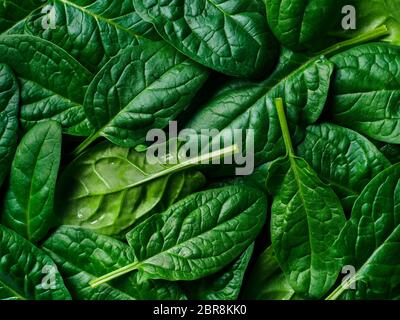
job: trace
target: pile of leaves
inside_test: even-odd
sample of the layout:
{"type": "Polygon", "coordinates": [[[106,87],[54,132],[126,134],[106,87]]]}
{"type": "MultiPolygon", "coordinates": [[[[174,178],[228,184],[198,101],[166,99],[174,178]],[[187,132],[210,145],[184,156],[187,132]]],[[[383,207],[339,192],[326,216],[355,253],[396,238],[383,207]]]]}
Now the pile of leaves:
{"type": "MultiPolygon", "coordinates": [[[[341,25],[343,1],[321,0],[185,0],[179,1],[111,0],[0,1],[0,299],[8,299],[268,299],[396,299],[400,297],[400,93],[400,6],[398,1],[370,0],[351,0],[357,11],[357,29],[344,31],[341,25]],[[255,144],[250,148],[250,137],[245,136],[243,151],[253,150],[255,171],[249,176],[235,176],[232,165],[205,164],[182,160],[172,164],[148,162],[146,134],[152,129],[165,129],[172,120],[177,120],[180,129],[192,129],[200,135],[203,129],[216,129],[221,133],[208,142],[210,146],[234,133],[234,129],[253,130],[255,144]]],[[[236,150],[236,146],[228,147],[203,155],[201,159],[223,158],[236,150]]]]}

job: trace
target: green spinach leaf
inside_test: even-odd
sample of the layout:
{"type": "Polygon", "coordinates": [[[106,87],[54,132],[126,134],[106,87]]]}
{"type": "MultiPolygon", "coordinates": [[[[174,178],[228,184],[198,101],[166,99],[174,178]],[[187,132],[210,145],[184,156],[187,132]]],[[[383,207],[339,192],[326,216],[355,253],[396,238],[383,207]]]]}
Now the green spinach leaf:
{"type": "Polygon", "coordinates": [[[32,11],[41,6],[42,6],[44,1],[40,0],[19,0],[18,2],[14,1],[10,1],[2,0],[0,7],[0,33],[4,33],[8,31],[21,22],[24,23],[26,18],[32,11]]]}
{"type": "Polygon", "coordinates": [[[271,78],[261,83],[241,82],[237,87],[231,84],[218,93],[195,113],[186,126],[199,132],[209,128],[214,128],[221,132],[210,139],[210,149],[214,149],[222,141],[235,141],[234,129],[249,130],[243,133],[243,152],[252,152],[254,141],[254,153],[256,166],[275,159],[284,154],[284,145],[280,135],[278,118],[274,103],[275,98],[282,96],[286,98],[288,107],[288,118],[291,125],[296,128],[294,134],[296,143],[301,141],[302,131],[299,125],[306,125],[315,122],[320,116],[325,104],[329,89],[330,80],[333,70],[333,64],[327,60],[323,59],[314,59],[291,71],[295,63],[283,61],[271,78]]]}
{"type": "Polygon", "coordinates": [[[398,12],[400,12],[400,3],[395,0],[350,0],[347,4],[353,5],[356,10],[356,30],[346,30],[340,29],[332,34],[339,37],[345,37],[350,38],[368,32],[381,26],[386,25],[390,31],[390,34],[382,40],[395,44],[400,45],[400,20],[398,12]]]}
{"type": "Polygon", "coordinates": [[[268,181],[268,187],[274,196],[271,212],[271,241],[278,261],[290,284],[297,293],[307,297],[320,298],[334,285],[341,267],[340,257],[343,253],[343,247],[336,244],[339,234],[345,223],[345,217],[339,199],[330,187],[321,182],[317,175],[304,159],[295,156],[291,141],[290,134],[287,124],[282,99],[276,99],[276,105],[288,156],[276,160],[271,166],[268,181]]]}
{"type": "Polygon", "coordinates": [[[62,125],[65,132],[74,135],[88,136],[93,130],[86,118],[82,105],[86,89],[92,78],[92,74],[82,66],[62,49],[49,42],[36,37],[25,35],[7,35],[0,37],[0,62],[9,65],[19,79],[21,87],[21,104],[20,119],[23,127],[28,130],[37,123],[51,119],[57,121],[62,125]]]}
{"type": "Polygon", "coordinates": [[[83,300],[109,300],[158,299],[175,300],[187,298],[182,290],[176,283],[157,280],[150,280],[142,282],[138,282],[137,273],[122,277],[106,284],[102,284],[95,288],[90,287],[89,282],[102,274],[124,266],[134,259],[131,251],[128,245],[112,238],[100,235],[90,231],[75,227],[61,226],[43,245],[44,248],[57,264],[65,280],[67,286],[71,291],[74,299],[83,300]]]}
{"type": "Polygon", "coordinates": [[[130,272],[137,270],[139,279],[144,280],[148,279],[183,280],[195,280],[218,272],[240,255],[254,240],[260,231],[266,219],[266,199],[262,193],[253,188],[242,186],[232,186],[207,190],[193,194],[176,203],[163,213],[154,215],[137,226],[127,234],[127,239],[137,259],[129,264],[91,282],[91,286],[96,286],[130,272]]]}
{"type": "Polygon", "coordinates": [[[400,163],[383,171],[372,180],[365,188],[354,205],[351,218],[346,225],[341,234],[341,240],[346,247],[345,264],[355,266],[356,274],[340,285],[327,299],[335,299],[341,298],[354,299],[398,299],[400,286],[400,232],[399,217],[400,163]],[[353,282],[356,286],[354,290],[349,287],[353,282]]]}
{"type": "Polygon", "coordinates": [[[60,162],[61,152],[61,128],[58,123],[51,121],[35,125],[23,138],[17,148],[15,156],[12,165],[9,188],[6,194],[4,210],[2,218],[5,225],[11,228],[32,242],[36,243],[44,237],[49,229],[53,219],[53,209],[54,191],[60,162]]]}
{"type": "Polygon", "coordinates": [[[0,300],[70,300],[71,297],[55,264],[45,253],[14,232],[1,225],[0,226],[0,300]]]}
{"type": "Polygon", "coordinates": [[[158,33],[169,43],[195,61],[217,71],[233,76],[251,77],[256,76],[265,76],[272,68],[277,57],[277,45],[267,25],[262,1],[256,0],[239,1],[233,0],[188,0],[176,1],[168,0],[161,3],[152,1],[134,0],[134,6],[140,16],[145,20],[153,23],[158,33]]]}
{"type": "Polygon", "coordinates": [[[400,88],[400,48],[386,43],[374,43],[356,47],[332,57],[331,61],[335,64],[335,75],[333,79],[331,108],[334,121],[359,132],[366,136],[382,142],[395,143],[400,143],[400,124],[399,120],[400,110],[399,106],[400,88]]]}
{"type": "Polygon", "coordinates": [[[248,279],[244,288],[243,298],[249,300],[289,300],[295,297],[295,293],[286,278],[279,265],[272,247],[268,247],[259,257],[254,265],[250,270],[248,279]]]}
{"type": "Polygon", "coordinates": [[[13,73],[7,65],[0,64],[0,187],[9,171],[10,167],[17,145],[18,116],[19,106],[19,87],[16,79],[13,73]]]}
{"type": "Polygon", "coordinates": [[[343,0],[299,0],[295,1],[291,0],[264,0],[266,3],[268,23],[272,31],[281,44],[293,50],[298,50],[314,48],[316,41],[320,41],[322,35],[330,29],[338,19],[343,4],[343,0]]]}
{"type": "Polygon", "coordinates": [[[254,243],[248,247],[236,261],[216,274],[196,281],[187,283],[187,290],[189,299],[200,300],[234,300],[238,299],[241,289],[245,273],[254,250],[254,243]]]}
{"type": "MultiPolygon", "coordinates": [[[[195,161],[182,161],[177,165],[161,163],[161,158],[158,163],[149,163],[146,152],[141,153],[134,150],[118,147],[107,142],[104,142],[89,150],[71,163],[62,174],[58,187],[58,206],[62,223],[84,227],[106,235],[121,235],[139,219],[154,212],[165,210],[168,206],[204,185],[205,179],[201,173],[196,171],[186,171],[196,164],[195,161]]],[[[215,155],[219,157],[225,156],[223,152],[215,155]]]]}
{"type": "Polygon", "coordinates": [[[112,57],[120,53],[123,49],[143,42],[147,39],[160,39],[151,24],[142,20],[134,10],[132,1],[94,0],[53,0],[49,2],[54,21],[50,21],[55,27],[43,28],[43,20],[45,16],[40,8],[31,14],[25,24],[26,32],[50,41],[64,49],[91,71],[96,73],[112,57]],[[80,23],[81,27],[74,28],[72,25],[80,23]]]}
{"type": "Polygon", "coordinates": [[[174,120],[188,105],[207,78],[209,72],[201,66],[191,61],[179,53],[167,44],[162,42],[157,42],[126,49],[123,53],[110,60],[102,70],[96,75],[89,88],[85,98],[84,106],[87,117],[96,129],[96,133],[87,140],[77,149],[76,153],[80,152],[89,144],[100,136],[104,137],[115,144],[124,147],[133,147],[144,142],[147,132],[153,128],[163,128],[168,125],[169,121],[174,120]]]}
{"type": "Polygon", "coordinates": [[[306,130],[305,140],[297,147],[297,154],[310,164],[324,182],[331,186],[336,193],[341,199],[342,204],[350,212],[354,202],[366,185],[372,178],[383,170],[391,165],[390,163],[376,147],[369,141],[359,134],[349,129],[328,123],[322,123],[324,124],[309,126],[306,130]]]}

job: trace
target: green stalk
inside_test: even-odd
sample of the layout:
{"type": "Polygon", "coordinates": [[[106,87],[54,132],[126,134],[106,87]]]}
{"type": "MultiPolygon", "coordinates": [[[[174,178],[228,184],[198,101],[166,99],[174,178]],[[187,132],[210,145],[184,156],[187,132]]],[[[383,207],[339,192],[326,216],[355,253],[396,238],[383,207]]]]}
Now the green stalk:
{"type": "Polygon", "coordinates": [[[340,284],[325,300],[335,300],[339,298],[344,292],[344,291],[348,290],[351,285],[352,284],[357,281],[357,279],[356,275],[354,276],[346,281],[346,282],[340,284]]]}
{"type": "Polygon", "coordinates": [[[135,262],[109,273],[98,278],[90,281],[89,283],[92,288],[94,288],[102,284],[112,280],[119,277],[132,271],[137,270],[140,265],[140,263],[135,262]]]}
{"type": "Polygon", "coordinates": [[[350,47],[371,41],[382,37],[390,34],[390,32],[386,25],[384,25],[374,30],[367,32],[356,37],[351,39],[340,42],[320,52],[315,56],[327,56],[335,54],[344,49],[350,47]]]}
{"type": "Polygon", "coordinates": [[[73,158],[74,157],[76,157],[79,155],[88,147],[97,139],[101,136],[99,134],[98,132],[94,134],[85,139],[72,153],[73,158]]]}
{"type": "Polygon", "coordinates": [[[278,114],[280,125],[282,132],[282,134],[287,152],[287,153],[290,158],[295,157],[294,149],[291,140],[290,133],[286,117],[282,98],[276,98],[275,100],[275,104],[278,114]]]}

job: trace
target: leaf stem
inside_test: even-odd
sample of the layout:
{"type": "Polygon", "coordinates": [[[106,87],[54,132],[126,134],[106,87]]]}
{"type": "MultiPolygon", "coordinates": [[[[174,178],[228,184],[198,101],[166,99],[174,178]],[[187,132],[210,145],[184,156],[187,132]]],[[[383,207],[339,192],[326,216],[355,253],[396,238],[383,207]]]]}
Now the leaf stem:
{"type": "Polygon", "coordinates": [[[94,288],[102,284],[112,280],[119,277],[132,271],[137,270],[140,265],[140,263],[134,262],[109,273],[90,281],[89,284],[92,288],[94,288]]]}
{"type": "Polygon", "coordinates": [[[337,300],[344,292],[344,291],[349,289],[351,285],[352,284],[357,281],[356,276],[353,276],[353,277],[349,279],[345,282],[340,284],[325,300],[337,300]]]}
{"type": "Polygon", "coordinates": [[[279,121],[282,132],[282,134],[284,141],[287,153],[289,157],[294,157],[295,155],[293,147],[291,140],[290,133],[286,117],[282,98],[276,98],[275,100],[275,104],[278,114],[279,121]]]}
{"type": "Polygon", "coordinates": [[[351,46],[357,45],[374,40],[383,36],[391,34],[390,33],[390,32],[386,25],[383,25],[373,30],[360,35],[351,39],[340,42],[324,50],[317,54],[315,55],[318,56],[328,56],[337,53],[343,49],[344,49],[351,46]]]}
{"type": "Polygon", "coordinates": [[[95,133],[87,138],[71,153],[73,157],[77,157],[79,155],[97,139],[99,138],[99,134],[97,133],[95,133]]]}

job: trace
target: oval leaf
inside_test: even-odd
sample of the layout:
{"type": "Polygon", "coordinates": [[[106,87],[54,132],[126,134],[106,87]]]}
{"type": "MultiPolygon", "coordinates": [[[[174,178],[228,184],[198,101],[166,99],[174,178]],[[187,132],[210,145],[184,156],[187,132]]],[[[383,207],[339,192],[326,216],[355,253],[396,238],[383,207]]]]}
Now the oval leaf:
{"type": "Polygon", "coordinates": [[[22,139],[17,149],[12,165],[9,188],[6,194],[3,216],[2,216],[4,224],[16,231],[27,239],[33,242],[38,242],[45,236],[53,219],[53,207],[54,191],[60,162],[61,152],[61,127],[55,122],[50,121],[36,125],[22,139]]]}
{"type": "Polygon", "coordinates": [[[101,136],[122,147],[134,147],[143,142],[149,130],[153,128],[163,128],[186,108],[196,93],[207,79],[208,71],[199,65],[189,60],[165,43],[160,42],[136,46],[125,51],[113,59],[98,73],[88,89],[84,104],[87,117],[97,130],[95,134],[89,141],[101,136]]]}
{"type": "Polygon", "coordinates": [[[156,211],[163,211],[168,206],[199,188],[204,184],[205,177],[200,172],[178,172],[191,166],[182,167],[178,165],[165,165],[161,163],[148,164],[146,152],[140,153],[132,149],[121,148],[106,142],[91,149],[79,157],[66,168],[61,177],[58,187],[58,203],[61,219],[64,224],[76,225],[93,230],[100,233],[110,235],[118,235],[122,234],[139,219],[156,211]]]}

